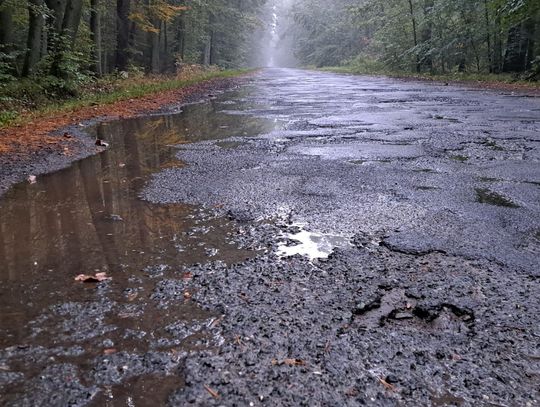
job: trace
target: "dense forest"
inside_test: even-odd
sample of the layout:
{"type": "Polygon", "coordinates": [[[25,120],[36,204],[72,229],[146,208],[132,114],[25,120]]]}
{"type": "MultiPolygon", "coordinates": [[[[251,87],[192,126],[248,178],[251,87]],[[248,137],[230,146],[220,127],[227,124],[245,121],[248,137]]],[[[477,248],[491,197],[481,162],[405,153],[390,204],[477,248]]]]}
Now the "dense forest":
{"type": "Polygon", "coordinates": [[[255,32],[261,33],[259,12],[264,0],[200,0],[194,1],[168,0],[0,0],[0,75],[3,83],[19,77],[30,77],[43,81],[68,83],[74,85],[91,77],[98,77],[105,74],[138,69],[151,73],[173,72],[179,65],[188,64],[219,65],[225,67],[246,65],[253,52],[255,32]]]}
{"type": "Polygon", "coordinates": [[[397,71],[437,73],[462,72],[503,73],[524,73],[523,77],[535,78],[540,70],[540,0],[305,0],[301,0],[291,5],[293,23],[282,29],[282,38],[292,37],[296,56],[302,65],[333,66],[348,64],[369,71],[391,70],[397,71]]]}
{"type": "MultiPolygon", "coordinates": [[[[112,73],[125,76],[132,72],[159,74],[176,72],[185,65],[194,64],[227,68],[245,66],[286,65],[326,67],[345,65],[361,71],[428,73],[474,72],[479,73],[516,73],[525,79],[537,79],[540,69],[540,0],[114,0],[0,0],[0,105],[9,102],[15,88],[15,99],[19,99],[21,83],[39,87],[39,92],[53,98],[76,95],[80,88],[98,78],[112,73]]],[[[22,89],[32,97],[37,89],[22,89]]]]}

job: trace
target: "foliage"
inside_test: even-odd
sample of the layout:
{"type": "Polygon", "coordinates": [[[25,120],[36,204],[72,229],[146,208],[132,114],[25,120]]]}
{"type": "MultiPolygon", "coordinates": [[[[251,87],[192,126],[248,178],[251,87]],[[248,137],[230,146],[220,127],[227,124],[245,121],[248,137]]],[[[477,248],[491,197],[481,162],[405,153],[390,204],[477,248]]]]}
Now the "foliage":
{"type": "Polygon", "coordinates": [[[316,66],[347,65],[371,71],[379,68],[394,71],[443,73],[456,72],[473,72],[488,73],[511,72],[520,73],[535,69],[535,57],[540,54],[540,3],[536,0],[307,0],[300,0],[293,10],[295,21],[296,55],[303,64],[316,66]]]}

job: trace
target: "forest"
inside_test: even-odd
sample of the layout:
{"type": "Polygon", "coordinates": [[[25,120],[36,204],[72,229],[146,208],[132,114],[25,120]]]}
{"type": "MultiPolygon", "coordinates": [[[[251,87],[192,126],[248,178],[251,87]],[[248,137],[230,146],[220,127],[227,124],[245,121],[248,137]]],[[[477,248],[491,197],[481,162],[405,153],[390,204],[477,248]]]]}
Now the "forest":
{"type": "Polygon", "coordinates": [[[452,72],[499,73],[519,73],[524,78],[534,79],[538,77],[540,66],[540,1],[535,0],[306,0],[301,0],[292,6],[291,22],[286,30],[286,35],[292,37],[296,56],[302,65],[328,66],[349,65],[365,71],[397,71],[418,73],[422,72],[443,74],[452,72]]]}
{"type": "Polygon", "coordinates": [[[222,69],[269,66],[330,67],[361,73],[437,74],[474,73],[478,75],[501,74],[507,79],[537,80],[540,70],[540,0],[209,0],[0,0],[0,123],[8,122],[21,110],[47,105],[51,101],[74,99],[87,92],[101,92],[111,84],[109,80],[104,86],[102,78],[120,80],[135,76],[176,74],[194,67],[218,67],[222,69]]]}
{"type": "Polygon", "coordinates": [[[130,74],[164,74],[175,73],[184,67],[194,64],[205,66],[212,65],[228,68],[249,65],[254,54],[254,31],[262,32],[258,14],[264,0],[238,0],[233,2],[224,0],[178,1],[156,0],[119,0],[115,1],[95,0],[0,0],[0,107],[14,103],[32,107],[41,99],[54,100],[74,97],[101,77],[107,76],[126,77],[130,74]]]}

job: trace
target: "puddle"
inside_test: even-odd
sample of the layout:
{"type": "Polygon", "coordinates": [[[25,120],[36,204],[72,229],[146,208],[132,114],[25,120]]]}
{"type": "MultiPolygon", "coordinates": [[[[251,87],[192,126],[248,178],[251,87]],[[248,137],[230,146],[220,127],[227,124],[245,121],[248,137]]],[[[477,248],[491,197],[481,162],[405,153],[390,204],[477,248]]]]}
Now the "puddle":
{"type": "Polygon", "coordinates": [[[465,404],[466,400],[460,397],[455,396],[447,392],[447,393],[439,396],[434,394],[431,398],[432,405],[437,407],[448,406],[455,406],[460,407],[465,404]]]}
{"type": "MultiPolygon", "coordinates": [[[[155,205],[137,199],[138,192],[151,174],[163,168],[184,165],[174,157],[178,150],[172,146],[192,142],[264,134],[276,129],[276,122],[244,115],[229,115],[217,110],[229,96],[225,94],[208,103],[186,106],[181,114],[154,116],[101,124],[89,129],[90,133],[110,143],[110,149],[101,154],[74,163],[70,168],[38,178],[36,184],[22,183],[12,188],[0,201],[0,351],[10,346],[33,345],[54,348],[59,342],[64,346],[82,346],[85,352],[78,363],[82,371],[92,367],[88,363],[89,355],[100,341],[114,339],[114,348],[144,351],[156,346],[157,334],[167,339],[160,325],[184,321],[194,326],[213,316],[185,300],[166,313],[150,298],[157,283],[166,278],[182,278],[182,265],[220,261],[230,264],[255,256],[253,251],[239,248],[232,238],[237,225],[229,219],[214,217],[199,208],[182,204],[168,205],[155,205]],[[91,321],[95,319],[92,312],[100,312],[106,334],[95,333],[95,338],[77,329],[88,307],[91,321]],[[74,277],[80,274],[94,274],[104,272],[113,279],[104,287],[74,282],[74,277]],[[54,314],[50,307],[68,303],[67,312],[54,314]],[[111,312],[107,300],[114,307],[126,310],[121,315],[111,312]],[[67,323],[73,323],[71,331],[64,331],[67,323]],[[128,334],[140,334],[141,338],[130,338],[128,334]],[[93,311],[90,304],[97,304],[93,311]]],[[[37,364],[22,370],[29,378],[38,373],[43,366],[37,364]]],[[[173,343],[179,349],[189,349],[191,345],[187,342],[173,343]]],[[[152,388],[154,378],[135,384],[152,388]]],[[[114,393],[131,394],[129,382],[123,392],[117,388],[114,393]]]]}
{"type": "Polygon", "coordinates": [[[464,163],[465,161],[466,163],[469,159],[469,157],[461,155],[454,155],[450,157],[453,160],[464,163]]]}
{"type": "Polygon", "coordinates": [[[301,145],[290,148],[292,152],[305,155],[318,156],[324,159],[342,159],[352,161],[380,161],[386,159],[411,158],[415,158],[423,155],[422,147],[413,145],[393,144],[361,143],[346,143],[338,145],[315,146],[301,145]]]}
{"type": "Polygon", "coordinates": [[[350,239],[342,236],[323,234],[301,230],[300,232],[286,235],[285,237],[293,241],[298,242],[298,244],[292,246],[286,243],[279,245],[277,254],[281,257],[288,257],[296,255],[304,256],[308,258],[312,261],[316,259],[322,259],[327,258],[336,248],[350,246],[350,239]]]}
{"type": "Polygon", "coordinates": [[[482,182],[490,183],[497,182],[501,182],[502,180],[502,179],[491,177],[478,177],[478,180],[482,182]]]}
{"type": "Polygon", "coordinates": [[[487,189],[478,188],[475,189],[477,196],[477,202],[485,204],[513,208],[518,208],[520,207],[509,199],[497,193],[487,189]]]}
{"type": "Polygon", "coordinates": [[[114,407],[124,406],[128,407],[137,406],[166,405],[171,392],[184,385],[184,379],[172,375],[170,376],[149,376],[138,377],[128,381],[123,385],[106,388],[104,392],[100,393],[92,403],[93,406],[114,407]]]}

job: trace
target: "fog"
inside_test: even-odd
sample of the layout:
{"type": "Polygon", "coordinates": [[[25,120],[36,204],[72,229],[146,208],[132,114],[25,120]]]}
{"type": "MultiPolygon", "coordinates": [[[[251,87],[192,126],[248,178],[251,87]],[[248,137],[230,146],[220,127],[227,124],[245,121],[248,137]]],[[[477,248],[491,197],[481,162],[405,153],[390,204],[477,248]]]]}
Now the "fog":
{"type": "Polygon", "coordinates": [[[263,29],[259,36],[257,36],[254,45],[255,53],[255,57],[251,64],[254,66],[267,67],[295,67],[299,66],[299,62],[294,53],[294,21],[292,16],[294,0],[270,0],[265,6],[262,13],[261,20],[263,24],[263,29]]]}

